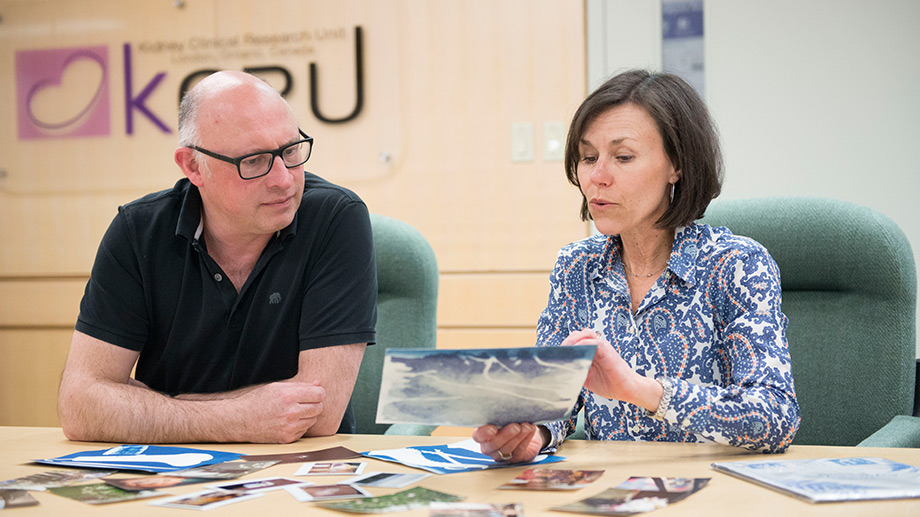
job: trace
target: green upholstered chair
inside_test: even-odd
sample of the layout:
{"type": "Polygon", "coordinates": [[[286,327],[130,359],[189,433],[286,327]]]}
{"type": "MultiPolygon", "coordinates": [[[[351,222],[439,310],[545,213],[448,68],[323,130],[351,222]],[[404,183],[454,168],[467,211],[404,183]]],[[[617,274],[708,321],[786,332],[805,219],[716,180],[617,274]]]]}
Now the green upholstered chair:
{"type": "MultiPolygon", "coordinates": [[[[367,347],[357,379],[351,402],[355,416],[357,432],[361,434],[383,434],[391,426],[375,423],[384,353],[387,348],[434,348],[436,344],[436,313],[439,273],[434,252],[425,237],[407,223],[377,214],[370,214],[377,264],[378,298],[377,344],[367,347]]],[[[399,434],[428,434],[432,428],[406,426],[398,428],[399,434]]]]}
{"type": "Polygon", "coordinates": [[[847,202],[829,199],[788,197],[713,201],[702,221],[713,226],[727,226],[733,233],[753,238],[766,247],[780,268],[783,295],[782,308],[789,320],[787,333],[792,361],[792,369],[802,416],[801,426],[793,444],[897,446],[920,447],[920,418],[912,417],[915,393],[916,319],[917,279],[912,251],[905,235],[894,222],[874,210],[847,202]]]}

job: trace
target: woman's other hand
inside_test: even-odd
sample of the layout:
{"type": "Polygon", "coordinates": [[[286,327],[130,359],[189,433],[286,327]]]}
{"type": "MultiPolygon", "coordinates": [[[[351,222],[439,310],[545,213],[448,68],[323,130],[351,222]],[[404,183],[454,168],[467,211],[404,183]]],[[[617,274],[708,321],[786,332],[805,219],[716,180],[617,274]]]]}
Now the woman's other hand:
{"type": "Polygon", "coordinates": [[[480,444],[482,453],[487,455],[498,461],[513,463],[522,463],[532,461],[549,441],[549,432],[544,427],[529,423],[510,423],[500,429],[494,425],[487,425],[479,427],[473,432],[472,437],[476,442],[480,444]]]}
{"type": "Polygon", "coordinates": [[[661,385],[656,381],[636,373],[622,358],[609,342],[590,329],[584,329],[572,333],[562,342],[562,346],[583,345],[597,345],[596,353],[584,384],[585,388],[598,395],[610,399],[625,401],[645,408],[653,412],[657,409],[663,392],[661,385]]]}

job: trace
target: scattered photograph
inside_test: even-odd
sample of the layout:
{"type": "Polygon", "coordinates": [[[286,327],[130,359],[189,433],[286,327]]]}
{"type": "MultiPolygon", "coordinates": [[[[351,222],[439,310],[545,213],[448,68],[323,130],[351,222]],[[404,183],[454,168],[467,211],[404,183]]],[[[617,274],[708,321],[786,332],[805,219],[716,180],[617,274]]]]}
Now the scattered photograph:
{"type": "Polygon", "coordinates": [[[54,494],[89,504],[106,504],[160,496],[164,494],[153,490],[133,491],[124,490],[104,483],[95,483],[86,485],[57,487],[52,487],[47,490],[54,494]]]}
{"type": "Polygon", "coordinates": [[[583,488],[600,478],[604,471],[598,470],[534,469],[530,468],[525,470],[517,477],[500,486],[499,489],[531,490],[575,490],[583,488]]]}
{"type": "Polygon", "coordinates": [[[313,463],[306,463],[299,468],[295,474],[299,476],[328,475],[348,475],[359,474],[363,472],[367,464],[364,462],[315,462],[313,463]]]}
{"type": "Polygon", "coordinates": [[[246,461],[275,461],[279,463],[291,463],[314,462],[349,459],[362,457],[359,453],[342,446],[339,446],[320,450],[290,453],[259,455],[247,455],[240,458],[246,461]]]}
{"type": "Polygon", "coordinates": [[[266,478],[213,485],[208,486],[211,488],[221,490],[250,493],[256,493],[265,492],[283,489],[287,487],[313,485],[313,483],[301,480],[281,477],[266,478]]]}
{"type": "Polygon", "coordinates": [[[317,503],[319,507],[354,513],[382,513],[408,511],[419,509],[427,509],[432,502],[457,502],[462,501],[464,497],[440,492],[420,487],[416,487],[390,495],[345,501],[317,503]]]}
{"type": "Polygon", "coordinates": [[[429,517],[524,517],[523,503],[509,503],[505,504],[501,503],[490,504],[486,503],[457,503],[431,502],[429,508],[429,517]]]}
{"type": "Polygon", "coordinates": [[[38,505],[39,503],[28,491],[19,489],[0,489],[0,509],[22,507],[38,505]]]}
{"type": "Polygon", "coordinates": [[[131,491],[150,490],[208,482],[213,482],[213,479],[191,478],[187,478],[169,475],[154,475],[150,476],[130,478],[105,478],[102,481],[109,485],[125,490],[131,491]]]}
{"type": "Polygon", "coordinates": [[[346,480],[342,483],[360,486],[367,486],[389,488],[401,488],[415,483],[432,475],[425,473],[394,473],[372,472],[346,480]]]}
{"type": "Polygon", "coordinates": [[[337,484],[335,485],[295,486],[284,488],[287,492],[300,502],[305,502],[329,500],[342,499],[365,498],[372,496],[368,492],[358,487],[344,484],[337,484]]]}
{"type": "Polygon", "coordinates": [[[23,477],[0,482],[0,489],[18,489],[25,490],[42,491],[47,488],[67,486],[76,484],[114,474],[116,470],[101,470],[71,469],[69,470],[55,470],[38,473],[23,477]]]}
{"type": "Polygon", "coordinates": [[[257,493],[249,493],[233,492],[218,490],[206,490],[154,501],[149,503],[152,506],[202,510],[206,510],[255,498],[261,497],[265,494],[257,493]]]}
{"type": "Polygon", "coordinates": [[[535,347],[488,349],[387,349],[385,353],[376,421],[380,423],[404,423],[474,427],[493,423],[500,427],[511,422],[530,422],[539,423],[568,417],[581,390],[596,350],[595,344],[561,347],[535,347]]]}
{"type": "Polygon", "coordinates": [[[644,502],[639,511],[629,505],[637,491],[617,488],[610,488],[598,494],[566,505],[551,508],[555,510],[569,512],[608,515],[631,515],[649,511],[666,506],[667,502],[661,499],[661,505],[647,510],[648,501],[644,502]]]}
{"type": "Polygon", "coordinates": [[[627,481],[620,484],[617,488],[639,491],[633,499],[651,498],[661,498],[666,500],[670,503],[678,502],[706,486],[711,478],[645,477],[630,477],[627,481]]]}
{"type": "Polygon", "coordinates": [[[217,479],[234,479],[269,467],[278,463],[277,459],[272,461],[236,461],[204,466],[170,473],[175,476],[194,478],[217,479]]]}

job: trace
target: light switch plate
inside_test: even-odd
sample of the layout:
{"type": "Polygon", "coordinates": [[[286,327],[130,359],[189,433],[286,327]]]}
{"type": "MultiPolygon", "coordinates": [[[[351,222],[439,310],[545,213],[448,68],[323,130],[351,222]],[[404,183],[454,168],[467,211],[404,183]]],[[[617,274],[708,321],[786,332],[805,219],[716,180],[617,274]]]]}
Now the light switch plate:
{"type": "Polygon", "coordinates": [[[532,123],[513,123],[511,127],[511,156],[512,162],[529,162],[534,160],[534,131],[532,123]]]}
{"type": "Polygon", "coordinates": [[[545,122],[543,126],[543,160],[548,162],[553,161],[562,161],[564,157],[566,133],[565,123],[556,121],[554,122],[545,122]]]}

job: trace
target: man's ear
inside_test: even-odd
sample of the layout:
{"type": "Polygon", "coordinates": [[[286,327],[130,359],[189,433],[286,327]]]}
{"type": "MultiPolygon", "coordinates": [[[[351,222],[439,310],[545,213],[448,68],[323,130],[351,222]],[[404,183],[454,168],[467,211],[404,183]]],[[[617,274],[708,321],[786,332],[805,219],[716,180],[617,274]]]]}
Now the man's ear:
{"type": "Polygon", "coordinates": [[[187,147],[181,147],[176,149],[174,156],[174,160],[187,178],[196,186],[201,187],[205,173],[201,163],[196,159],[194,151],[187,147]]]}

